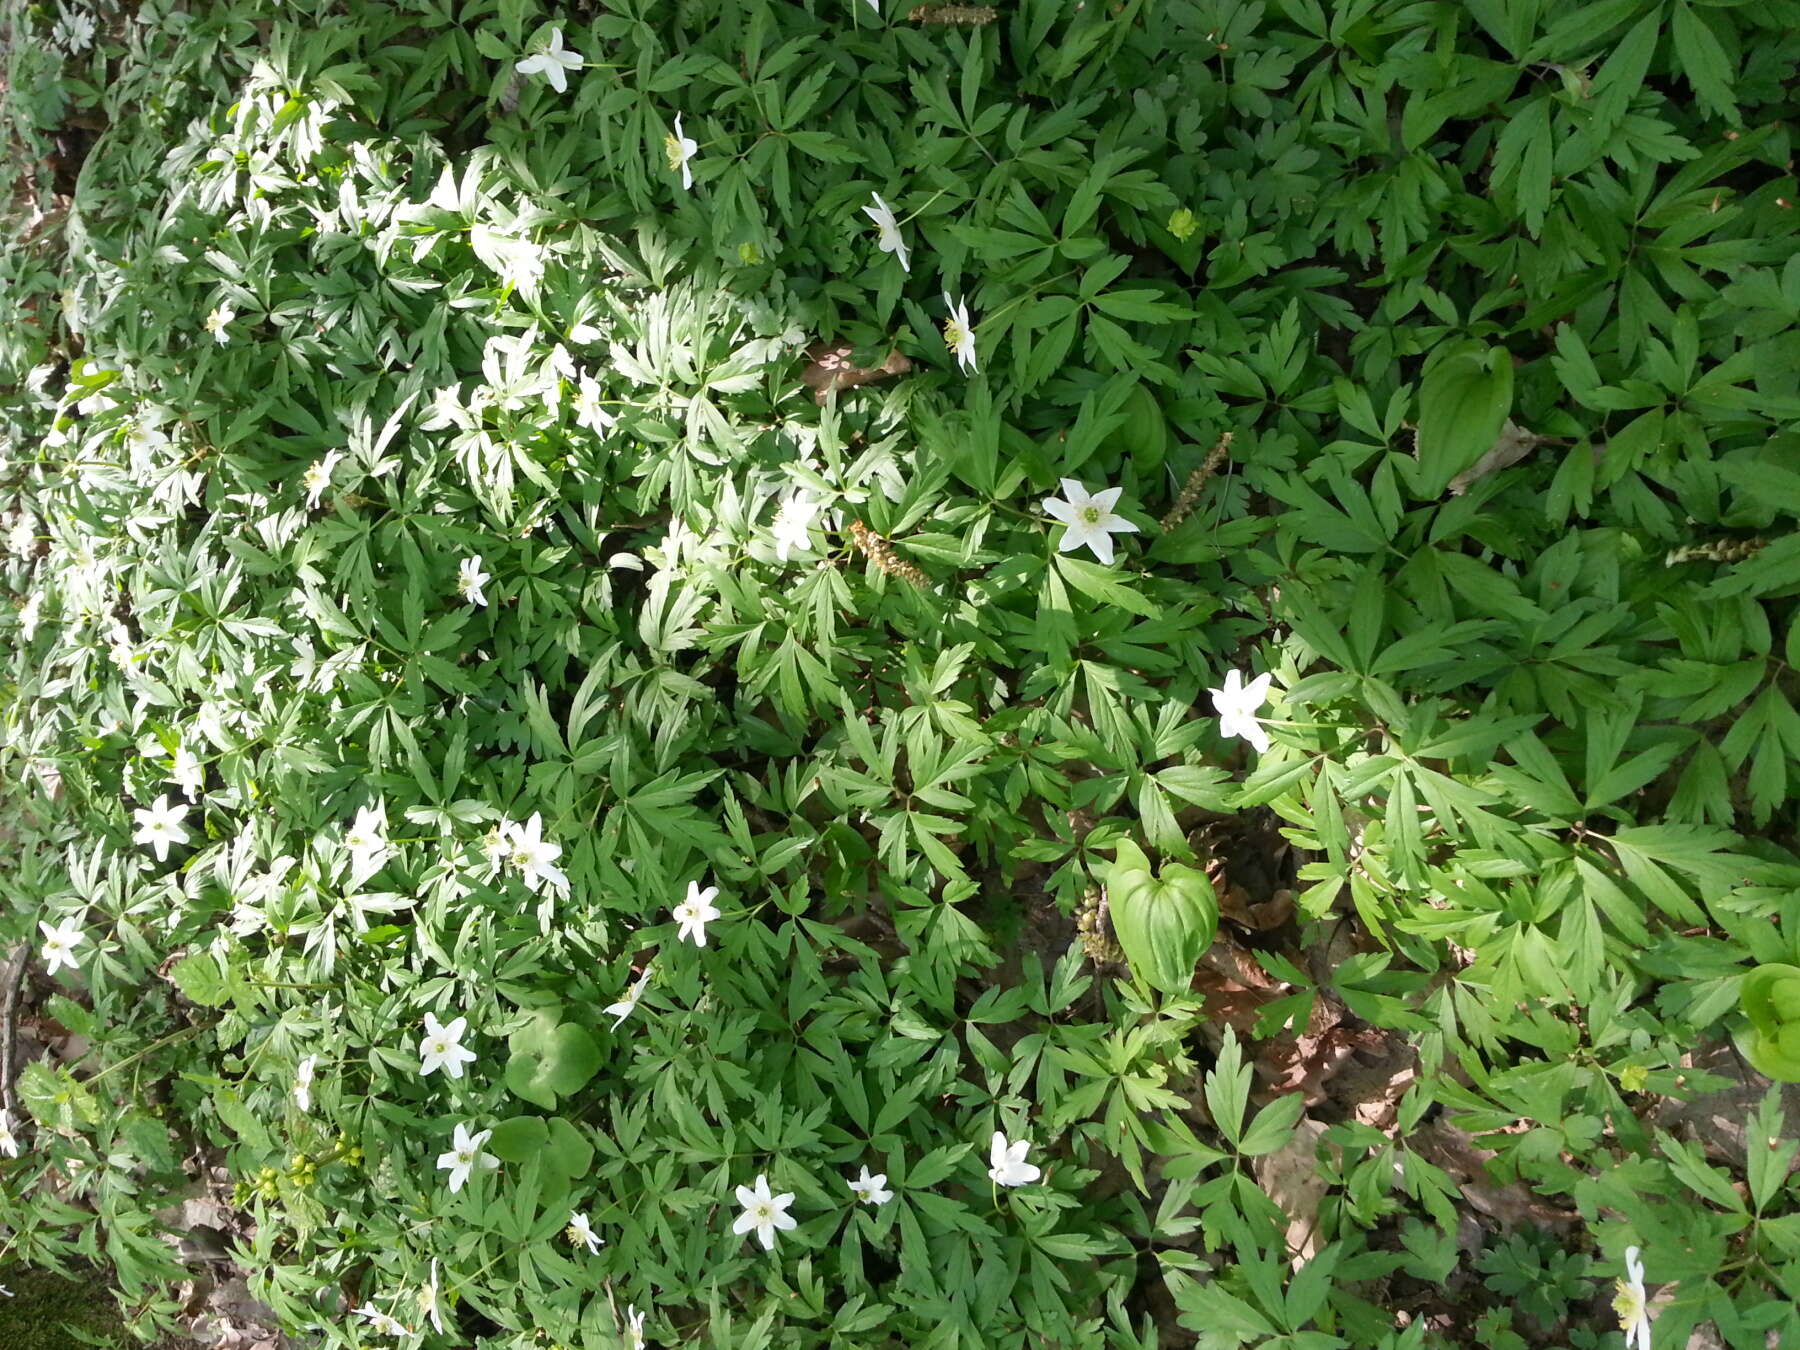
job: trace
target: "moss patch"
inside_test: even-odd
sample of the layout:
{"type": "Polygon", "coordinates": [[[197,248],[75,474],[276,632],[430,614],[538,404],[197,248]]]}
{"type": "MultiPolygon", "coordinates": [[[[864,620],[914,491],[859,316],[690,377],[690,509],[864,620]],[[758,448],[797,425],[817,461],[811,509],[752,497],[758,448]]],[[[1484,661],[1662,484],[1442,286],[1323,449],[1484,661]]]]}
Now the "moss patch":
{"type": "Polygon", "coordinates": [[[77,1281],[46,1271],[13,1269],[7,1284],[15,1297],[0,1300],[0,1350],[91,1350],[97,1341],[101,1346],[127,1346],[128,1340],[121,1331],[121,1320],[109,1288],[101,1280],[77,1281]],[[71,1327],[86,1333],[85,1341],[72,1334],[71,1327]]]}

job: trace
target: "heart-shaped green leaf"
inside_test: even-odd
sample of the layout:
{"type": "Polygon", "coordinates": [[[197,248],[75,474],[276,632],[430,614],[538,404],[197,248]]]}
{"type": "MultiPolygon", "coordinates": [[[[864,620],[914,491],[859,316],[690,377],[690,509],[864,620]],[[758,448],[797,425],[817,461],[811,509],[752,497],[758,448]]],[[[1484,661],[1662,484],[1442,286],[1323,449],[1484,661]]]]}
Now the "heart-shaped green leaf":
{"type": "Polygon", "coordinates": [[[1179,993],[1190,987],[1196,965],[1213,940],[1218,924],[1218,903],[1210,881],[1200,870],[1177,863],[1166,864],[1159,875],[1152,872],[1147,858],[1136,844],[1124,839],[1116,845],[1116,860],[1107,877],[1108,899],[1112,925],[1133,972],[1151,986],[1165,993],[1179,993]]]}
{"type": "Polygon", "coordinates": [[[1759,966],[1746,975],[1740,988],[1740,1007],[1752,1026],[1738,1038],[1739,1049],[1758,1071],[1777,1082],[1800,1082],[1800,968],[1778,962],[1759,966]]]}
{"type": "Polygon", "coordinates": [[[531,1020],[508,1038],[511,1054],[504,1077],[508,1087],[516,1096],[554,1111],[559,1097],[577,1091],[590,1080],[599,1067],[601,1058],[597,1045],[585,1028],[573,1023],[559,1023],[560,1008],[536,1010],[531,1020]]]}
{"type": "Polygon", "coordinates": [[[545,1150],[549,1132],[545,1118],[534,1116],[518,1116],[502,1121],[493,1128],[488,1144],[489,1150],[504,1162],[521,1164],[545,1150]]]}

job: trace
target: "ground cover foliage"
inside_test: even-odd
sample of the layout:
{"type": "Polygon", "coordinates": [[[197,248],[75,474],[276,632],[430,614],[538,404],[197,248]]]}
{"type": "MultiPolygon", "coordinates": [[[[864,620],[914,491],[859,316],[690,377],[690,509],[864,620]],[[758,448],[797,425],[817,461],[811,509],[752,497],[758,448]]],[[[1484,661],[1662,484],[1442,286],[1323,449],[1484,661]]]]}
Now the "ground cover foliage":
{"type": "Polygon", "coordinates": [[[299,1],[101,10],[87,38],[69,16],[9,4],[7,126],[17,164],[0,328],[5,411],[4,939],[27,944],[10,1010],[12,1158],[0,1158],[0,1265],[106,1262],[141,1333],[175,1323],[183,1257],[161,1230],[199,1203],[284,1327],[320,1346],[1607,1346],[1800,1341],[1800,1196],[1776,1078],[1800,1078],[1800,877],[1792,776],[1800,769],[1800,280],[1791,161],[1800,4],[1172,0],[905,8],[849,0],[582,4],[299,1]],[[1122,529],[1091,531],[1064,504],[1106,488],[1122,529]],[[1270,701],[1215,716],[1229,674],[1270,701]]]}

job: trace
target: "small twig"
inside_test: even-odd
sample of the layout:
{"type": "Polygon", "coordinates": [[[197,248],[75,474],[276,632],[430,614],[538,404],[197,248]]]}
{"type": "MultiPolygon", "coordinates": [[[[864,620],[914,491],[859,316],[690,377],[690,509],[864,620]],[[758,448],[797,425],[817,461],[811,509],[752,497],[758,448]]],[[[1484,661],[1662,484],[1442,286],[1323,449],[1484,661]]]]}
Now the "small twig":
{"type": "Polygon", "coordinates": [[[0,975],[0,1107],[4,1107],[10,1119],[16,1122],[20,1117],[13,1091],[16,1042],[16,1015],[18,998],[31,948],[29,942],[21,941],[9,955],[4,973],[0,975]]]}

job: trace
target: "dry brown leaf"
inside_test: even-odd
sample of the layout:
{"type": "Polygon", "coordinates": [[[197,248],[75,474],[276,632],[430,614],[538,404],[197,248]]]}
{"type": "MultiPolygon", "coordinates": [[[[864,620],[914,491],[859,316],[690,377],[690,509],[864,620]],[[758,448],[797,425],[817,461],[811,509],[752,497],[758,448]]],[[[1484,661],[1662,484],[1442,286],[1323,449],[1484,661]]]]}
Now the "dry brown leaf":
{"type": "Polygon", "coordinates": [[[1323,1122],[1301,1118],[1290,1141],[1280,1149],[1252,1160],[1253,1171],[1260,1188],[1287,1214],[1286,1241],[1294,1269],[1298,1269],[1316,1256],[1318,1245],[1318,1209],[1330,1185],[1323,1175],[1316,1156],[1319,1143],[1327,1128],[1323,1122]]]}
{"type": "Polygon", "coordinates": [[[1455,476],[1448,485],[1449,496],[1459,496],[1477,481],[1519,461],[1547,439],[1519,427],[1509,419],[1505,423],[1493,447],[1470,468],[1455,476]]]}
{"type": "Polygon", "coordinates": [[[815,390],[815,401],[822,405],[830,393],[910,372],[913,363],[896,350],[892,351],[880,367],[866,368],[855,366],[851,359],[853,347],[848,344],[827,345],[820,343],[807,351],[810,363],[802,373],[802,381],[815,390]]]}

